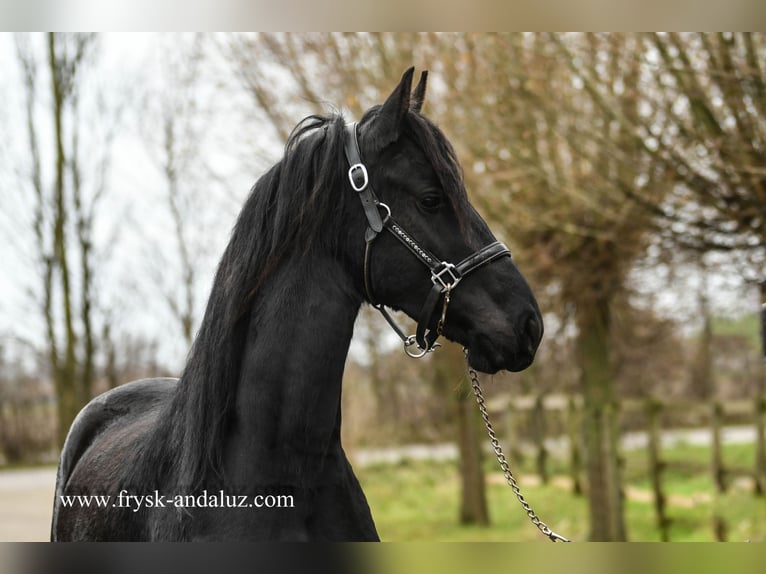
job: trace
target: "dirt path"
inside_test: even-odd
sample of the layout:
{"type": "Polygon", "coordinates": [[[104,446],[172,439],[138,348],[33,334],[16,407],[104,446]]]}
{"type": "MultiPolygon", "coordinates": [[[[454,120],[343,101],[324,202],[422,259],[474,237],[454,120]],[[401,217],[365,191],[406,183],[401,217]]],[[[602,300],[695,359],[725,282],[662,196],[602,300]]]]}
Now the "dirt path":
{"type": "Polygon", "coordinates": [[[6,542],[15,541],[48,541],[50,536],[50,521],[55,485],[56,467],[45,467],[33,469],[13,470],[0,472],[0,541],[6,542]]]}

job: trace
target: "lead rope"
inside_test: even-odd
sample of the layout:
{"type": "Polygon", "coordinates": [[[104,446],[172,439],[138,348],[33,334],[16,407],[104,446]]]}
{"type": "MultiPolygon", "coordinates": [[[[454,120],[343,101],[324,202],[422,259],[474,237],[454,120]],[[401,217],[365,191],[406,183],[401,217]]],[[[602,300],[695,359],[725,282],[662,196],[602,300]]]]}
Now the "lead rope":
{"type": "Polygon", "coordinates": [[[468,350],[464,348],[467,368],[471,384],[482,418],[487,430],[491,445],[498,461],[507,483],[511,488],[532,523],[553,542],[570,542],[570,540],[553,531],[539,518],[524,497],[511,470],[492,426],[479,381],[477,371],[468,365],[468,350]]]}

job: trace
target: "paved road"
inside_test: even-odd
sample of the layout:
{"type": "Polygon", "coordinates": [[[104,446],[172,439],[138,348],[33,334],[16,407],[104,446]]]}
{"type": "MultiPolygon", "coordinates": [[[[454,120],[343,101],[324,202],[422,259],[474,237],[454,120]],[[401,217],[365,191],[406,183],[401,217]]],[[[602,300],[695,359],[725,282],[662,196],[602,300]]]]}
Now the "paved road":
{"type": "Polygon", "coordinates": [[[49,541],[52,504],[54,495],[56,470],[54,466],[33,469],[15,470],[0,472],[0,541],[49,541]]]}
{"type": "MultiPolygon", "coordinates": [[[[55,466],[41,468],[6,471],[0,472],[0,541],[45,541],[49,539],[50,520],[55,484],[55,466]]],[[[375,464],[392,464],[406,459],[415,460],[454,460],[457,456],[457,450],[454,444],[437,445],[412,445],[392,448],[359,450],[349,453],[354,465],[360,467],[375,464]]],[[[699,445],[710,444],[710,430],[686,430],[682,431],[664,431],[663,444],[669,446],[681,443],[699,445]]],[[[747,427],[731,427],[724,429],[722,440],[726,443],[745,443],[754,441],[754,429],[747,427]]],[[[646,433],[629,433],[623,437],[622,447],[627,449],[644,447],[646,443],[646,433]]],[[[566,448],[566,440],[548,439],[547,446],[555,452],[566,448]]]]}

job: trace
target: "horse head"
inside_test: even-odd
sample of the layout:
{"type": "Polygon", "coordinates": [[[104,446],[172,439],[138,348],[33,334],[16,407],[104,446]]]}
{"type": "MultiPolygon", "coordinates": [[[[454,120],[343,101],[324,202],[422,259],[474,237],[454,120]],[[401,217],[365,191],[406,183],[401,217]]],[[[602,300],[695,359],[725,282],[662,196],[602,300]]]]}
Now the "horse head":
{"type": "Polygon", "coordinates": [[[480,371],[494,373],[503,369],[519,371],[531,364],[543,334],[543,321],[535,297],[504,245],[497,242],[488,225],[468,201],[461,169],[453,148],[441,130],[421,113],[426,91],[427,72],[423,73],[417,86],[412,91],[413,71],[411,67],[385,102],[368,110],[359,123],[348,127],[347,155],[350,165],[348,185],[361,197],[366,216],[366,251],[357,258],[363,266],[366,299],[382,310],[384,306],[403,311],[419,323],[418,346],[423,353],[432,348],[436,335],[441,334],[466,347],[470,366],[480,371]]]}

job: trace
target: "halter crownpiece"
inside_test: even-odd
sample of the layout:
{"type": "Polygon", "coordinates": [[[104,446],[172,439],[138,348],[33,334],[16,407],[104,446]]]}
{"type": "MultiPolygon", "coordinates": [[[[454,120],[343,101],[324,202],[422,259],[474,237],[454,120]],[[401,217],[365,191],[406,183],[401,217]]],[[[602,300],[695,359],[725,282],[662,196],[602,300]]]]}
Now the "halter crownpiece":
{"type": "Polygon", "coordinates": [[[390,208],[378,200],[371,183],[367,169],[362,160],[358,141],[357,126],[355,122],[346,125],[345,153],[349,166],[348,175],[351,186],[360,199],[368,224],[365,237],[364,283],[367,297],[371,305],[379,311],[403,342],[406,353],[412,357],[419,358],[438,347],[437,339],[443,333],[451,292],[466,275],[495,260],[510,255],[508,248],[501,242],[493,242],[456,264],[442,260],[423,247],[392,218],[390,208]],[[387,230],[425,265],[431,272],[432,287],[419,314],[416,334],[408,336],[400,329],[383,305],[376,302],[372,287],[370,267],[370,254],[373,241],[383,229],[387,230]],[[440,300],[442,305],[440,318],[435,329],[430,328],[440,300]],[[413,345],[417,346],[417,352],[410,349],[413,345]],[[385,217],[381,217],[381,209],[385,210],[385,217]]]}

